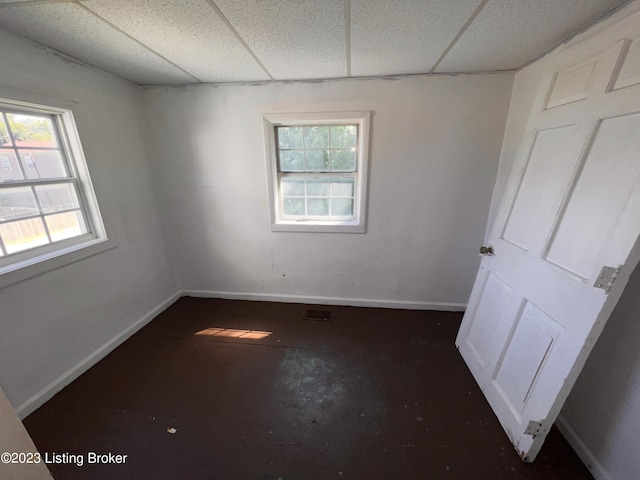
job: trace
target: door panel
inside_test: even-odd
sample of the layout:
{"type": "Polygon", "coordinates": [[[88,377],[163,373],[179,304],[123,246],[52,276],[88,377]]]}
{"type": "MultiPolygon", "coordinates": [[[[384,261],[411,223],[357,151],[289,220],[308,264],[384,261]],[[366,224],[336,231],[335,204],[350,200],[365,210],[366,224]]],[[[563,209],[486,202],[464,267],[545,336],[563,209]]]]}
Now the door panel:
{"type": "Polygon", "coordinates": [[[630,40],[626,46],[626,50],[624,58],[613,88],[615,90],[640,84],[640,37],[635,37],[634,39],[630,40]]]}
{"type": "Polygon", "coordinates": [[[527,302],[522,314],[516,321],[517,326],[514,334],[506,346],[502,361],[498,365],[493,376],[494,382],[515,414],[519,418],[530,396],[535,382],[543,368],[544,363],[552,347],[562,328],[547,315],[530,302],[527,302]]]}
{"type": "Polygon", "coordinates": [[[577,65],[569,67],[556,74],[555,78],[551,86],[548,100],[546,106],[547,109],[586,99],[589,94],[589,86],[593,75],[597,60],[591,59],[577,65]]]}
{"type": "Polygon", "coordinates": [[[547,213],[554,205],[554,195],[540,195],[540,190],[545,187],[550,187],[548,184],[550,176],[560,189],[568,180],[572,170],[571,156],[575,141],[575,131],[576,127],[572,125],[538,132],[534,141],[534,145],[518,190],[502,238],[526,251],[529,250],[532,235],[538,228],[538,222],[531,221],[532,217],[537,217],[542,213],[547,213]]]}
{"type": "Polygon", "coordinates": [[[589,279],[596,269],[600,254],[618,221],[640,172],[640,114],[632,114],[602,121],[596,131],[593,144],[586,158],[583,168],[571,193],[567,206],[556,227],[555,235],[548,249],[547,260],[585,279],[589,279]]]}
{"type": "Polygon", "coordinates": [[[480,364],[483,368],[487,363],[488,357],[491,350],[491,344],[494,337],[494,333],[502,314],[511,294],[512,290],[508,285],[490,273],[488,273],[481,297],[471,323],[470,331],[466,341],[480,364]]]}

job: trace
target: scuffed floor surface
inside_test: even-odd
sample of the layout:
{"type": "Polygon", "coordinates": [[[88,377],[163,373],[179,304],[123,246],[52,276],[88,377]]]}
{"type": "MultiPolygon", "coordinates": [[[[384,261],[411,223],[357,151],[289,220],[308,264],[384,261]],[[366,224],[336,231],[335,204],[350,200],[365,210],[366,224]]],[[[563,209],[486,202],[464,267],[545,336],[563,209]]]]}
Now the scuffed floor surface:
{"type": "Polygon", "coordinates": [[[587,480],[593,478],[555,428],[534,464],[521,463],[453,344],[461,318],[459,313],[413,311],[183,298],[24,421],[40,453],[82,455],[84,464],[49,464],[54,479],[157,479],[285,479],[430,479],[536,479],[587,480]],[[87,464],[89,452],[127,455],[125,463],[87,464]],[[330,321],[303,319],[308,308],[332,311],[330,321]]]}

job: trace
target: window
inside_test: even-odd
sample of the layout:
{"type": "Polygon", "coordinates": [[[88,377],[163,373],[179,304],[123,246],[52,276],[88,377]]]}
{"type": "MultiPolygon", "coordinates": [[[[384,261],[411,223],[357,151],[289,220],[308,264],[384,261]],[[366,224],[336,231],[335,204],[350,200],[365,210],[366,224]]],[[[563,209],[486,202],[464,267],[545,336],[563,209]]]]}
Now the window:
{"type": "Polygon", "coordinates": [[[369,112],[338,112],[334,113],[270,114],[264,116],[272,231],[342,232],[365,233],[365,223],[369,133],[369,112]]]}
{"type": "MultiPolygon", "coordinates": [[[[0,276],[55,258],[104,241],[106,236],[75,129],[71,112],[67,110],[0,99],[0,158],[2,166],[0,173],[0,276]]],[[[25,277],[45,271],[48,268],[40,268],[25,277]]],[[[51,269],[61,266],[61,262],[53,262],[51,269]]],[[[77,255],[66,260],[72,261],[79,259],[77,255]]],[[[0,285],[11,283],[3,279],[0,285]]]]}

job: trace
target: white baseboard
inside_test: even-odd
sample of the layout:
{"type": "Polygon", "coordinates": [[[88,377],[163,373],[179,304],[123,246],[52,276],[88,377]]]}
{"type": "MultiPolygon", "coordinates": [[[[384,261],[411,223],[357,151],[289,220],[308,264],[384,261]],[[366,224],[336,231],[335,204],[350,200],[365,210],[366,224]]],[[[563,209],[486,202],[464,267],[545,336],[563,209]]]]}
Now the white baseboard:
{"type": "Polygon", "coordinates": [[[16,408],[19,417],[23,419],[50,399],[58,392],[102,359],[108,354],[179,299],[182,295],[181,291],[177,291],[172,295],[147,313],[133,324],[122,331],[106,343],[93,352],[69,370],[57,378],[37,393],[16,408]]]}
{"type": "Polygon", "coordinates": [[[182,295],[187,296],[206,298],[212,298],[276,302],[331,305],[366,307],[423,310],[452,311],[464,311],[467,303],[428,302],[397,300],[389,300],[354,298],[297,295],[272,294],[262,293],[218,291],[202,290],[183,290],[182,295]]]}
{"type": "Polygon", "coordinates": [[[560,414],[557,418],[555,423],[558,429],[580,458],[590,471],[596,480],[612,480],[604,468],[589,449],[579,437],[578,435],[563,417],[560,414]]]}

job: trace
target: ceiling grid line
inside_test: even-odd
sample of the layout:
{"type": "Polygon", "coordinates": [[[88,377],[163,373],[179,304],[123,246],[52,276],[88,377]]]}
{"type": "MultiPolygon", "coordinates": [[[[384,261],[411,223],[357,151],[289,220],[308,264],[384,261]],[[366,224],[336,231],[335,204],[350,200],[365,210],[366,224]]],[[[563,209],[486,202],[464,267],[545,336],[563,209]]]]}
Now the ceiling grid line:
{"type": "Polygon", "coordinates": [[[351,68],[351,7],[350,0],[344,0],[345,24],[346,60],[347,76],[349,79],[352,75],[351,68]]]}
{"type": "Polygon", "coordinates": [[[435,73],[435,71],[451,50],[463,35],[483,9],[490,0],[482,0],[479,5],[460,30],[429,71],[429,73],[435,73]]]}
{"type": "Polygon", "coordinates": [[[34,6],[50,4],[69,3],[75,3],[77,0],[34,0],[30,1],[21,1],[4,3],[0,3],[0,8],[13,7],[17,7],[34,6]]]}
{"type": "Polygon", "coordinates": [[[121,34],[133,41],[145,49],[181,71],[193,79],[197,82],[202,83],[202,80],[201,80],[180,66],[176,64],[126,32],[104,18],[86,6],[76,1],[71,4],[76,6],[90,14],[121,34]]]}
{"type": "Polygon", "coordinates": [[[229,29],[252,57],[265,73],[269,78],[270,80],[274,81],[275,79],[271,74],[266,67],[257,56],[223,13],[215,2],[214,0],[206,0],[209,6],[217,13],[221,20],[226,24],[229,29]]]}

